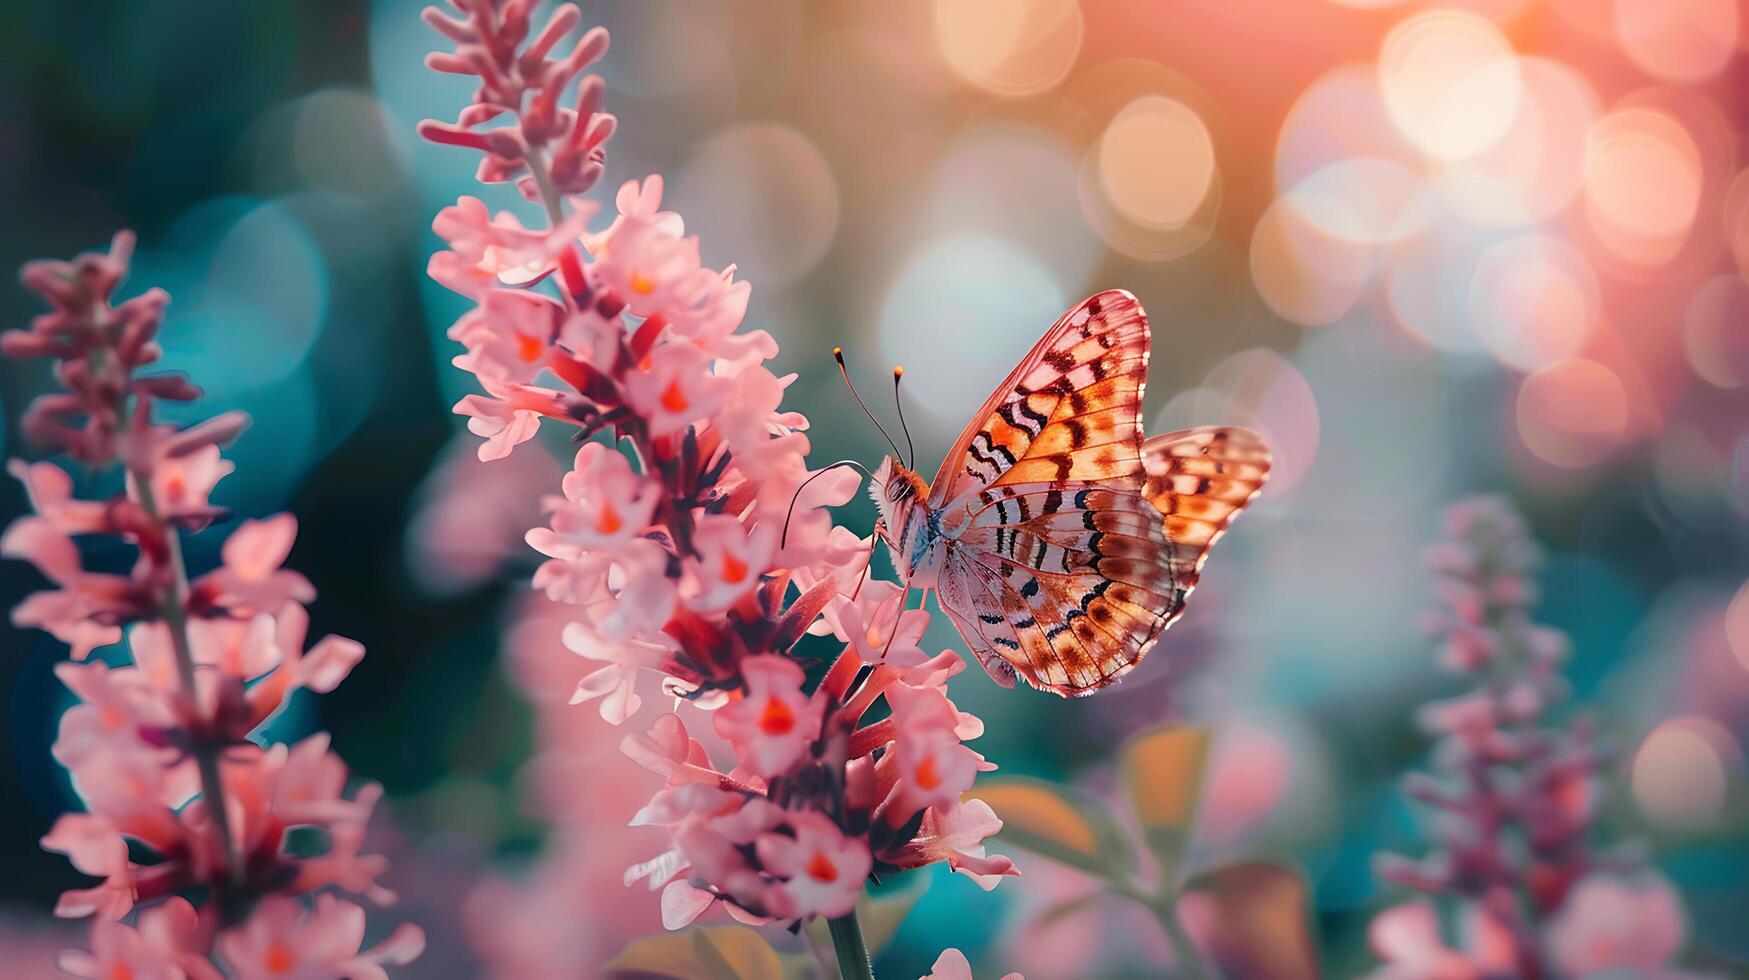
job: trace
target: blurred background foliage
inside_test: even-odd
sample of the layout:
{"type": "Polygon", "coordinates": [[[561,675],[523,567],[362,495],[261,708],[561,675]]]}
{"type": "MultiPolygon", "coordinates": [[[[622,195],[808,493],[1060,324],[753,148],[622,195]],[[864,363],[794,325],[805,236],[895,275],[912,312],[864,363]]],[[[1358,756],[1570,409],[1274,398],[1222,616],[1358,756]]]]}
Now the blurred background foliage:
{"type": "MultiPolygon", "coordinates": [[[[1576,709],[1593,713],[1619,754],[1607,832],[1640,839],[1686,895],[1696,945],[1748,961],[1743,735],[1749,715],[1749,178],[1743,169],[1749,17],[1733,3],[1552,0],[1074,3],[1069,0],[822,5],[785,1],[643,3],[583,3],[615,38],[602,72],[621,123],[603,187],[659,171],[713,266],[734,262],[755,287],[750,326],[773,332],[820,458],[877,459],[881,446],[830,370],[835,344],[873,387],[900,360],[926,472],[988,390],[1069,303],[1102,287],[1130,288],[1153,316],[1149,431],[1215,421],[1256,425],[1277,449],[1276,480],[1215,557],[1186,619],[1123,686],[1067,702],[962,678],[955,696],[990,725],[978,749],[1011,773],[1114,794],[1117,744],[1140,729],[1188,715],[1213,732],[1197,866],[1263,855],[1304,869],[1329,972],[1362,971],[1367,917],[1396,894],[1375,883],[1368,860],[1381,847],[1414,851],[1417,815],[1392,780],[1427,751],[1414,708],[1450,691],[1417,624],[1430,584],[1414,562],[1446,501],[1478,489],[1512,495],[1549,551],[1538,618],[1571,634],[1576,709]]],[[[444,332],[462,305],[424,277],[429,216],[463,192],[517,205],[473,184],[466,156],[415,141],[418,119],[453,116],[467,84],[421,68],[435,39],[404,0],[42,4],[0,3],[0,267],[98,245],[123,225],[141,233],[133,285],[172,291],[166,361],[207,387],[200,414],[240,406],[256,416],[215,499],[245,515],[290,508],[304,528],[291,561],[319,586],[315,628],[360,638],[370,653],[345,686],[278,722],[286,736],[325,727],[355,772],[388,788],[397,875],[436,946],[419,975],[478,968],[457,921],[480,874],[537,861],[547,831],[520,772],[544,736],[499,658],[532,564],[518,540],[560,470],[542,456],[481,475],[447,407],[466,390],[444,332]]],[[[1150,922],[1113,911],[1041,936],[1027,916],[1081,888],[1071,873],[1021,857],[1027,876],[986,897],[962,879],[938,876],[883,955],[881,971],[915,977],[949,944],[1032,976],[1145,972],[1150,922]]],[[[57,947],[42,918],[76,873],[35,841],[75,798],[48,751],[66,695],[49,672],[64,648],[4,625],[0,918],[7,945],[57,947]]],[[[38,364],[0,364],[11,456],[21,406],[46,384],[38,364]]],[[[37,584],[27,566],[0,563],[0,596],[19,597],[37,584]]],[[[19,326],[36,311],[15,288],[0,292],[0,323],[19,326]]],[[[590,896],[604,908],[655,899],[611,886],[590,896]]],[[[841,518],[866,531],[872,509],[858,501],[841,518]]],[[[10,481],[0,491],[7,518],[25,505],[10,481]]],[[[939,616],[934,646],[963,647],[939,616]]]]}

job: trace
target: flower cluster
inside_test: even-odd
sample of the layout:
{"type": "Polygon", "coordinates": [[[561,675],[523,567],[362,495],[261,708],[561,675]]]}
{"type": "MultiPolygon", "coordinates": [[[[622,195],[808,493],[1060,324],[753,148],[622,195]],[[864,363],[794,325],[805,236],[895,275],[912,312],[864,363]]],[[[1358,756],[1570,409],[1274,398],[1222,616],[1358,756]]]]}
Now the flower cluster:
{"type": "Polygon", "coordinates": [[[1386,910],[1372,924],[1371,944],[1387,965],[1376,975],[1397,980],[1509,976],[1576,976],[1614,969],[1661,970],[1680,945],[1683,928],[1675,893],[1650,871],[1627,873],[1631,861],[1593,854],[1588,833],[1601,803],[1602,760],[1583,722],[1562,727],[1546,718],[1568,693],[1560,669],[1569,649],[1565,635],[1530,620],[1536,594],[1532,579],[1540,557],[1520,515],[1503,498],[1483,497],[1461,501],[1448,510],[1444,540],[1428,548],[1423,561],[1436,574],[1439,609],[1427,617],[1446,669],[1476,682],[1472,692],[1425,706],[1418,721],[1437,740],[1430,774],[1412,774],[1404,784],[1409,795],[1436,810],[1432,852],[1419,860],[1385,854],[1375,865],[1380,877],[1455,902],[1462,934],[1447,944],[1434,906],[1417,901],[1386,910]],[[1631,942],[1619,930],[1619,919],[1645,906],[1647,931],[1631,942]]]}
{"type": "Polygon", "coordinates": [[[106,253],[28,264],[22,276],[54,309],[0,340],[6,355],[53,357],[62,390],[41,397],[28,409],[23,428],[39,442],[98,471],[120,463],[126,484],[104,500],[74,497],[72,474],[53,463],[11,463],[35,510],[5,530],[0,553],[33,562],[55,588],[29,596],[14,609],[14,622],[44,629],[71,646],[72,658],[55,672],[81,702],[63,714],[54,750],[88,809],[61,817],[42,841],[100,883],[63,894],[56,910],[62,917],[96,916],[90,953],[67,954],[63,966],[80,976],[219,976],[214,957],[238,975],[381,975],[380,962],[406,963],[422,949],[423,936],[410,924],[373,951],[361,953],[364,910],[324,892],[308,917],[298,896],[335,886],[385,903],[394,897],[377,883],[385,862],[359,852],[379,789],[371,785],[346,798],[347,770],[320,734],[293,746],[258,744],[250,736],[299,690],[331,691],[363,656],[359,643],[332,636],[305,648],[312,584],[284,565],[297,529],[290,514],[240,524],[224,542],[219,566],[191,580],[184,565],[180,538],[225,516],[208,501],[215,484],[232,469],[219,450],[248,423],[235,412],[183,430],[153,421],[157,399],[195,399],[200,390],[178,374],[137,374],[160,356],[155,339],[169,297],[156,289],[113,307],[109,299],[126,275],[133,238],[124,231],[106,253]],[[102,536],[131,546],[137,556],[127,573],[87,569],[76,540],[102,536]],[[132,661],[113,666],[91,652],[124,639],[132,661]],[[287,842],[295,829],[326,841],[315,853],[287,842]],[[134,926],[121,921],[141,905],[134,926]],[[181,895],[201,896],[199,909],[181,895]]]}
{"type": "Polygon", "coordinates": [[[602,716],[618,724],[640,709],[642,676],[660,674],[664,694],[692,705],[734,752],[734,764],[719,769],[679,714],[663,714],[647,734],[626,737],[623,750],[665,782],[635,822],[668,829],[671,849],[627,873],[663,890],[664,921],[678,928],[719,900],[742,918],[791,920],[848,914],[868,877],[941,860],[989,885],[1014,869],[1006,859],[985,857],[982,841],[1001,826],[986,805],[959,800],[986,762],[962,742],[981,733],[981,723],[954,707],[944,685],[964,665],[951,651],[931,658],[918,645],[929,614],[904,608],[899,588],[866,577],[868,542],[834,524],[827,507],[848,501],[859,481],[844,469],[809,470],[806,419],[779,406],[787,383],[764,365],[778,350],[765,331],[742,331],[750,289],[729,270],[708,269],[679,215],[661,208],[661,178],[625,183],[606,229],[590,231],[597,206],[574,196],[599,177],[602,145],[616,123],[600,109],[601,80],[577,75],[606,48],[599,28],[553,54],[580,16],[568,3],[538,33],[531,30],[529,0],[452,0],[459,17],[428,8],[424,18],[457,44],[430,65],[479,76],[480,90],[455,123],[424,123],[428,138],[483,151],[482,180],[512,181],[546,208],[548,227],[535,230],[468,197],[443,210],[433,227],[449,246],[430,260],[431,276],[476,304],[449,332],[466,349],[455,360],[483,389],[457,404],[490,461],[534,437],[543,420],[564,423],[583,444],[529,543],[546,557],[534,585],[571,612],[563,643],[599,666],[581,680],[572,701],[598,700],[602,716]],[[809,632],[842,644],[812,672],[798,645],[809,632]],[[575,81],[576,109],[557,106],[575,81]]]}

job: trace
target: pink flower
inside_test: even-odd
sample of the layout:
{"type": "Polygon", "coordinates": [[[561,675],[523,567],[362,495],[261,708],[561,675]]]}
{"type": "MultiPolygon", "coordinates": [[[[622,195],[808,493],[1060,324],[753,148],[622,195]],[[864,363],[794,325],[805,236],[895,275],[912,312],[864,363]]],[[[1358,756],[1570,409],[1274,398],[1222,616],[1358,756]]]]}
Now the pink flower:
{"type": "Polygon", "coordinates": [[[208,498],[218,481],[235,470],[234,464],[222,458],[218,446],[206,444],[184,455],[162,455],[152,469],[151,485],[154,502],[164,515],[171,518],[211,515],[211,508],[208,498]]]}
{"type": "Polygon", "coordinates": [[[433,222],[433,231],[446,240],[450,249],[433,254],[427,269],[432,278],[452,290],[477,299],[501,285],[524,286],[539,282],[556,268],[560,254],[572,247],[596,212],[597,204],[581,198],[571,201],[571,217],[556,229],[527,229],[514,214],[504,210],[491,217],[484,202],[466,195],[441,211],[433,222]]]}
{"type": "Polygon", "coordinates": [[[883,861],[904,868],[919,867],[939,861],[947,863],[953,871],[964,874],[985,891],[993,890],[1004,876],[1020,876],[1020,872],[1008,857],[988,855],[984,841],[1001,830],[1002,822],[985,801],[971,799],[950,810],[932,808],[926,811],[918,834],[898,852],[882,855],[883,861]]]}
{"type": "Polygon", "coordinates": [[[805,676],[800,666],[790,659],[773,655],[759,655],[742,661],[741,672],[746,684],[746,694],[715,712],[715,729],[734,746],[743,765],[755,774],[769,779],[786,772],[819,735],[825,705],[821,697],[809,697],[801,691],[805,676]]]}
{"type": "MultiPolygon", "coordinates": [[[[949,948],[942,952],[931,968],[931,973],[920,980],[974,980],[969,961],[962,952],[954,948],[949,948]]],[[[1011,972],[1002,976],[1002,980],[1025,980],[1019,972],[1011,972]]]]}
{"type": "Polygon", "coordinates": [[[959,805],[960,795],[970,788],[983,762],[982,757],[961,744],[956,730],[960,722],[959,712],[938,689],[895,684],[885,692],[893,710],[897,783],[887,805],[886,818],[889,825],[899,826],[924,807],[951,809],[959,805]]]}
{"type": "Polygon", "coordinates": [[[865,842],[847,836],[825,815],[813,810],[788,814],[793,836],[771,833],[760,835],[755,844],[759,858],[768,871],[785,879],[782,892],[793,905],[785,910],[786,916],[820,916],[836,918],[850,913],[872,867],[872,857],[865,842]]]}
{"type": "Polygon", "coordinates": [[[204,956],[203,926],[194,907],[178,896],[140,913],[137,929],[117,921],[101,920],[92,925],[92,952],[70,951],[61,954],[58,965],[69,974],[90,980],[218,980],[223,976],[204,956]]]}
{"type": "Polygon", "coordinates": [[[365,910],[327,893],[317,896],[313,909],[306,909],[300,901],[276,895],[263,899],[245,923],[220,935],[217,947],[240,980],[325,980],[336,977],[376,980],[387,976],[382,964],[404,965],[413,961],[425,948],[424,932],[412,924],[403,924],[387,940],[369,950],[361,951],[365,930],[365,910]]]}
{"type": "Polygon", "coordinates": [[[771,557],[776,545],[777,532],[771,525],[761,524],[749,530],[736,518],[724,515],[706,515],[698,520],[693,538],[697,558],[686,565],[688,589],[684,597],[688,608],[697,611],[715,612],[727,610],[759,582],[770,566],[771,557]]]}
{"type": "Polygon", "coordinates": [[[49,462],[28,463],[15,459],[8,462],[8,471],[23,484],[31,507],[39,515],[64,534],[103,533],[111,529],[110,507],[102,502],[81,500],[72,496],[73,478],[61,467],[49,462]]]}
{"type": "Polygon", "coordinates": [[[480,379],[486,395],[465,395],[453,408],[454,413],[468,417],[468,430],[474,434],[485,438],[478,451],[479,460],[488,462],[505,457],[517,446],[535,437],[542,414],[564,414],[558,391],[527,385],[519,385],[488,376],[480,379]]]}
{"type": "Polygon", "coordinates": [[[243,521],[221,547],[222,566],[196,580],[191,587],[201,603],[230,610],[234,615],[248,616],[260,612],[273,613],[289,602],[309,603],[315,596],[314,588],[302,574],[282,567],[298,531],[296,518],[289,514],[281,514],[271,518],[243,521]]]}
{"type": "Polygon", "coordinates": [[[1629,876],[1594,872],[1580,881],[1570,890],[1561,909],[1548,928],[1548,941],[1554,959],[1564,976],[1627,973],[1645,977],[1675,976],[1666,969],[1685,941],[1687,930],[1679,896],[1666,880],[1651,871],[1629,876]]]}
{"type": "Polygon", "coordinates": [[[530,384],[546,366],[553,342],[557,340],[566,315],[563,305],[546,296],[524,290],[492,289],[480,297],[480,305],[462,317],[449,331],[449,337],[462,343],[467,350],[452,360],[456,366],[483,379],[503,384],[530,384]]]}
{"type": "Polygon", "coordinates": [[[625,395],[628,405],[647,421],[651,435],[658,438],[679,433],[692,424],[710,416],[726,402],[731,387],[728,379],[714,375],[710,368],[711,356],[697,347],[684,343],[665,343],[654,348],[645,360],[630,371],[625,383],[625,395]]]}
{"type": "Polygon", "coordinates": [[[548,498],[553,514],[553,530],[565,540],[583,548],[611,551],[644,534],[661,496],[661,485],[635,473],[623,455],[608,446],[592,442],[583,445],[576,455],[573,469],[563,479],[564,498],[548,498]]]}
{"type": "Polygon", "coordinates": [[[1466,938],[1463,951],[1447,946],[1441,935],[1438,917],[1430,903],[1413,902],[1388,909],[1374,917],[1368,929],[1369,944],[1384,965],[1372,975],[1372,980],[1484,980],[1488,977],[1513,974],[1517,971],[1516,946],[1504,926],[1472,905],[1467,906],[1464,927],[1466,938]]]}
{"type": "Polygon", "coordinates": [[[902,589],[893,582],[870,580],[865,582],[857,600],[841,597],[828,607],[822,620],[839,640],[846,642],[864,663],[886,662],[902,667],[916,666],[928,658],[920,645],[930,615],[922,609],[899,610],[902,589]]]}

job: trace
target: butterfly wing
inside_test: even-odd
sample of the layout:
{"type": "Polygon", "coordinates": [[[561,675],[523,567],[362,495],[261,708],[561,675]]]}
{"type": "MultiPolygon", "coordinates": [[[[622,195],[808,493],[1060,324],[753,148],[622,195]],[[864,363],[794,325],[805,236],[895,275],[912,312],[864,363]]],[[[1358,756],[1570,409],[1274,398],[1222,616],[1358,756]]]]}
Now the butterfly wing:
{"type": "Polygon", "coordinates": [[[1139,478],[1139,407],[1149,351],[1148,325],[1137,299],[1126,291],[1108,290],[1087,299],[1060,318],[983,404],[947,455],[932,485],[928,507],[952,517],[950,505],[993,485],[1072,479],[1139,478]]]}
{"type": "Polygon", "coordinates": [[[1146,476],[1142,463],[1139,413],[1149,351],[1149,331],[1138,301],[1126,291],[1106,291],[1082,302],[1057,322],[988,399],[948,456],[932,486],[930,507],[940,511],[949,538],[938,584],[942,605],[995,679],[1011,682],[1016,674],[1034,686],[1062,694],[1086,693],[1108,683],[1137,662],[1172,615],[1178,600],[1158,515],[1142,494],[1146,476]]]}
{"type": "Polygon", "coordinates": [[[1272,457],[1258,435],[1243,428],[1218,426],[1187,429],[1149,438],[1141,446],[1146,475],[1143,495],[1163,516],[1163,528],[1171,549],[1177,584],[1187,592],[1195,586],[1209,551],[1239,512],[1257,497],[1269,475],[1272,457]]]}
{"type": "Polygon", "coordinates": [[[1017,675],[1033,686],[1066,696],[1091,693],[1134,667],[1181,611],[1210,544],[1256,492],[1267,473],[1267,454],[1253,436],[1240,430],[1197,430],[1143,443],[1139,416],[1149,350],[1147,319],[1133,296],[1120,290],[1092,296],[1060,319],[986,402],[950,452],[932,486],[929,507],[940,511],[949,536],[937,586],[941,604],[993,678],[1009,685],[1017,675]]]}

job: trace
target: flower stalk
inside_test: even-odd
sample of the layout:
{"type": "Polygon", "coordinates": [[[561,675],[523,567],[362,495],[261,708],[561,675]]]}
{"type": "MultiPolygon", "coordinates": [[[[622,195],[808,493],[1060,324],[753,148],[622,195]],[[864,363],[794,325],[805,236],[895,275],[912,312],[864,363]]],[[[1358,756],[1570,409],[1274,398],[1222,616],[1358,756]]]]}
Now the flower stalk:
{"type": "Polygon", "coordinates": [[[872,963],[857,915],[854,910],[846,915],[828,920],[829,931],[833,941],[836,960],[842,980],[873,980],[872,963]]]}

